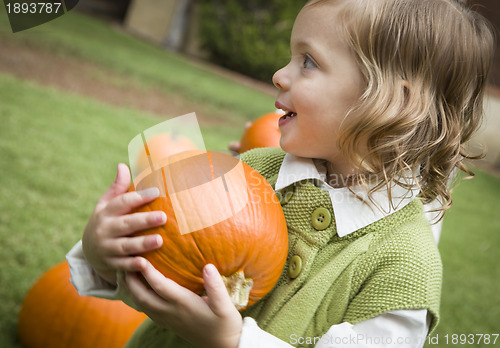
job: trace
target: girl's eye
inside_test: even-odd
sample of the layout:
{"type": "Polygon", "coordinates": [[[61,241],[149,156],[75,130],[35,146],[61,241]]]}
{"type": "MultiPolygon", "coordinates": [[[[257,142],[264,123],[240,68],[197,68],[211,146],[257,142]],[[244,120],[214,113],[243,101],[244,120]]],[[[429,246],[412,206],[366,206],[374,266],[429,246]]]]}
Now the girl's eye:
{"type": "Polygon", "coordinates": [[[312,69],[317,68],[317,65],[313,59],[307,54],[303,56],[305,57],[304,58],[302,64],[302,68],[308,69],[312,69]]]}

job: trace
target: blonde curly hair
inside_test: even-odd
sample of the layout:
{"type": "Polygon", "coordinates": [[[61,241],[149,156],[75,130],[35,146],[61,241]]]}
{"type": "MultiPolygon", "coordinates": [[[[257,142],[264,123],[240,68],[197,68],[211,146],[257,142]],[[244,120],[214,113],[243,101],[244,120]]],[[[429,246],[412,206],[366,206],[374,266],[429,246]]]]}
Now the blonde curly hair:
{"type": "Polygon", "coordinates": [[[413,176],[421,188],[420,196],[425,204],[438,198],[442,204],[442,213],[451,206],[452,200],[448,184],[454,170],[458,168],[473,176],[463,163],[463,159],[476,159],[482,156],[468,153],[465,146],[481,123],[483,112],[483,99],[494,52],[495,37],[491,25],[478,13],[466,7],[463,1],[453,0],[349,0],[342,3],[341,17],[345,25],[345,39],[355,54],[366,83],[366,89],[359,102],[347,115],[340,128],[338,144],[344,155],[359,171],[352,181],[358,183],[366,183],[367,178],[377,177],[377,184],[371,189],[370,194],[386,185],[410,185],[403,179],[405,171],[419,169],[413,176]]]}

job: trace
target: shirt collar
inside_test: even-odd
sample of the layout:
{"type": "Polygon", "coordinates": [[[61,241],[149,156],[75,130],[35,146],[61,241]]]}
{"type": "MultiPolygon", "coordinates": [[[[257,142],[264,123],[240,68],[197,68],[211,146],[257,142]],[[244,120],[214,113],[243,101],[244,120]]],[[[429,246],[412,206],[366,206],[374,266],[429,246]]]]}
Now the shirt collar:
{"type": "Polygon", "coordinates": [[[395,184],[391,188],[391,193],[392,205],[389,199],[388,191],[385,186],[381,189],[376,191],[372,194],[372,201],[368,197],[368,190],[360,185],[349,187],[333,188],[326,181],[326,167],[321,162],[308,158],[298,157],[290,154],[286,154],[279,172],[275,187],[276,191],[280,190],[297,182],[308,179],[312,179],[318,187],[328,192],[330,197],[335,217],[337,233],[341,238],[359,229],[369,225],[399,210],[412,201],[417,196],[420,191],[412,178],[411,172],[405,173],[406,180],[413,185],[411,190],[395,184]],[[354,195],[356,194],[365,201],[362,201],[354,195]]]}

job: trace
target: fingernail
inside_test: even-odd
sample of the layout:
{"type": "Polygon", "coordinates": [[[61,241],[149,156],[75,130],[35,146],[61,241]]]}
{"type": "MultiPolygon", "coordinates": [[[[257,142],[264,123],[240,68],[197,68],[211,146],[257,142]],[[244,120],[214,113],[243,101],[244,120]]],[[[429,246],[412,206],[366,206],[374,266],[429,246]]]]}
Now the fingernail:
{"type": "Polygon", "coordinates": [[[216,272],[218,272],[216,267],[212,264],[207,264],[205,267],[205,271],[207,275],[211,276],[218,273],[216,272]]]}
{"type": "Polygon", "coordinates": [[[167,216],[165,212],[161,211],[162,212],[159,212],[157,217],[158,221],[158,222],[163,223],[165,223],[167,220],[167,216]]]}
{"type": "Polygon", "coordinates": [[[147,237],[146,241],[146,245],[153,248],[160,247],[162,244],[163,240],[161,236],[159,235],[151,235],[147,237]]]}
{"type": "Polygon", "coordinates": [[[161,236],[162,235],[157,235],[156,240],[156,244],[157,246],[161,246],[163,244],[163,240],[161,236]]]}
{"type": "Polygon", "coordinates": [[[144,197],[159,197],[160,193],[159,189],[156,187],[153,187],[139,191],[136,191],[138,194],[144,197]]]}

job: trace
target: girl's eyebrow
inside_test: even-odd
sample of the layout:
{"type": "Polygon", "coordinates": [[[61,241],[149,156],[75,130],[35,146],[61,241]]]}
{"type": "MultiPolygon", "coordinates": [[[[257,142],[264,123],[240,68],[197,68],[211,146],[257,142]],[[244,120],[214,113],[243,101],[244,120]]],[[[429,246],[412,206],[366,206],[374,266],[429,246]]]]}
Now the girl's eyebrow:
{"type": "Polygon", "coordinates": [[[313,49],[313,48],[310,43],[304,40],[301,40],[292,44],[296,48],[300,50],[304,50],[308,51],[313,49]]]}

